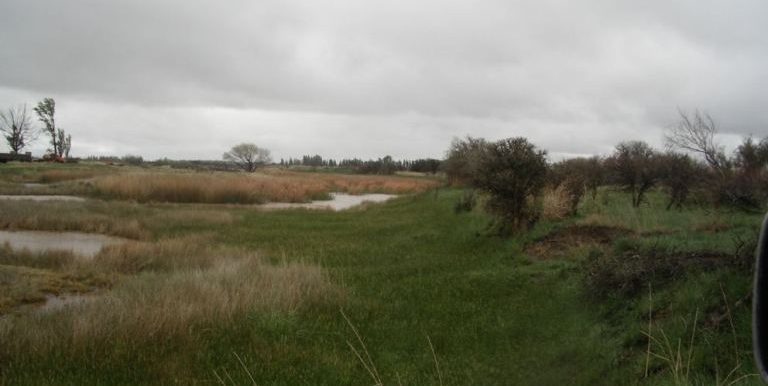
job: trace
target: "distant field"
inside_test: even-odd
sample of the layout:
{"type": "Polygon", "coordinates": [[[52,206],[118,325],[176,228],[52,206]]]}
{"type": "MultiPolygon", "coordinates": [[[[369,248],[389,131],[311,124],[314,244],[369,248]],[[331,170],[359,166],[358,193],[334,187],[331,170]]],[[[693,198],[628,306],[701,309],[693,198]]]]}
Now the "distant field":
{"type": "MultiPolygon", "coordinates": [[[[478,209],[457,215],[453,209],[463,192],[448,188],[407,196],[359,210],[332,213],[297,210],[264,212],[245,206],[188,204],[164,205],[156,198],[138,199],[139,192],[116,200],[64,203],[0,202],[0,229],[76,230],[127,237],[131,243],[105,249],[88,262],[65,253],[32,254],[0,249],[0,382],[9,385],[127,384],[312,385],[758,385],[750,355],[750,245],[762,216],[726,209],[691,207],[667,211],[663,192],[651,192],[648,204],[633,209],[626,194],[603,187],[595,199],[585,199],[576,218],[543,221],[531,230],[506,239],[486,234],[490,218],[478,209]],[[51,294],[84,294],[88,299],[73,308],[45,313],[34,312],[51,294]]],[[[301,183],[341,191],[425,192],[437,182],[419,177],[382,177],[270,171],[258,176],[148,172],[129,167],[97,174],[88,184],[129,181],[128,187],[164,178],[177,182],[199,178],[212,185],[228,178],[301,183]]],[[[0,166],[0,177],[12,186],[38,172],[5,173],[0,166]]]]}

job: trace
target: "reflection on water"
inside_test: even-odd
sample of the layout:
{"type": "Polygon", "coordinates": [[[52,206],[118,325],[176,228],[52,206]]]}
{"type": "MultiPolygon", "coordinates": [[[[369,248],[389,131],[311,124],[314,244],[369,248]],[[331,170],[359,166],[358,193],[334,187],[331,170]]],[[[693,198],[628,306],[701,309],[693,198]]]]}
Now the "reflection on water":
{"type": "Polygon", "coordinates": [[[318,200],[307,203],[269,203],[260,206],[267,209],[284,209],[301,208],[339,211],[348,209],[362,204],[366,202],[372,202],[376,203],[383,202],[396,197],[396,195],[384,194],[372,194],[354,195],[339,193],[331,193],[332,200],[318,200]]]}
{"type": "Polygon", "coordinates": [[[52,250],[57,250],[70,251],[77,255],[84,257],[90,258],[97,254],[104,245],[117,244],[125,241],[124,239],[102,235],[73,232],[20,231],[0,231],[0,244],[8,243],[13,250],[26,250],[37,253],[52,250]]]}

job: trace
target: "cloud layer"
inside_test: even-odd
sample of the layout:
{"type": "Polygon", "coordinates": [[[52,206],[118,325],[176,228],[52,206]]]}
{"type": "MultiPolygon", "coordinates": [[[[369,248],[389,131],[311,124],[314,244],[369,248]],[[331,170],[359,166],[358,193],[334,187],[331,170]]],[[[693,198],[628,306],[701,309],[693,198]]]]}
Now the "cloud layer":
{"type": "Polygon", "coordinates": [[[215,158],[235,142],[252,141],[273,149],[278,158],[318,152],[332,157],[374,157],[390,154],[397,157],[440,156],[452,137],[467,134],[492,138],[525,135],[557,155],[605,153],[621,139],[644,139],[660,145],[661,129],[674,121],[677,108],[707,110],[720,122],[726,143],[744,134],[767,135],[764,107],[768,99],[764,89],[768,73],[768,26],[763,22],[768,6],[764,1],[671,1],[619,2],[607,0],[574,1],[299,1],[163,1],[5,0],[0,4],[0,105],[31,103],[47,95],[57,98],[61,124],[73,134],[76,155],[140,153],[148,157],[215,158]]]}

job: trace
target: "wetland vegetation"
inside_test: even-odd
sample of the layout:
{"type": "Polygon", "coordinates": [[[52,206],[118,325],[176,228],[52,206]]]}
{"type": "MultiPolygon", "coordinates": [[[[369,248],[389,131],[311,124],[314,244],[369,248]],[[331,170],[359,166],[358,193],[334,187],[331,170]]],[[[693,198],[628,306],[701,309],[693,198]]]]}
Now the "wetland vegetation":
{"type": "MultiPolygon", "coordinates": [[[[477,192],[478,205],[456,212],[453,207],[466,196],[463,189],[441,187],[433,177],[361,176],[269,170],[250,176],[179,172],[170,179],[185,192],[192,181],[242,184],[245,179],[299,188],[301,195],[283,195],[287,202],[306,200],[303,191],[391,192],[401,195],[384,203],[339,212],[298,209],[264,211],[253,205],[211,204],[209,200],[141,199],[138,193],[124,196],[95,193],[101,181],[126,177],[126,186],[167,178],[167,169],[118,167],[83,163],[75,165],[9,164],[1,170],[4,188],[69,193],[80,189],[88,199],[81,202],[0,201],[0,227],[4,230],[75,231],[123,237],[127,241],[106,247],[87,260],[73,252],[0,249],[0,385],[71,384],[271,384],[275,385],[406,384],[606,384],[680,385],[705,384],[755,384],[749,338],[750,247],[762,216],[729,207],[690,206],[668,211],[665,191],[650,190],[643,205],[635,208],[629,194],[604,185],[579,202],[575,216],[552,207],[532,228],[504,237],[496,236],[494,216],[482,210],[483,194],[477,192]],[[52,186],[25,188],[22,183],[39,180],[42,174],[59,176],[52,186]]],[[[551,206],[571,207],[549,192],[551,206]]]]}

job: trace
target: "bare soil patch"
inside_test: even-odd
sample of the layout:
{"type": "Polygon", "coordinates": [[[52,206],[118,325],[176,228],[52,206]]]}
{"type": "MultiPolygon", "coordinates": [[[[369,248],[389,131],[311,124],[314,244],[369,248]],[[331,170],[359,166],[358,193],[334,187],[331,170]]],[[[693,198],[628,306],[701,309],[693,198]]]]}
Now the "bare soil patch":
{"type": "Polygon", "coordinates": [[[553,258],[566,256],[571,249],[589,246],[605,246],[609,245],[617,238],[631,235],[632,231],[622,228],[613,227],[598,225],[576,225],[568,227],[557,229],[527,246],[526,253],[532,256],[543,259],[553,258]]]}

